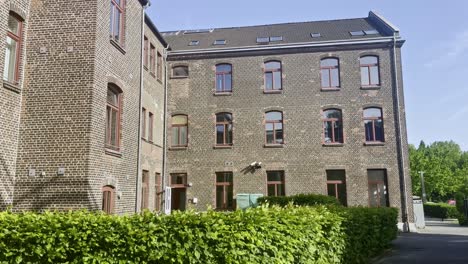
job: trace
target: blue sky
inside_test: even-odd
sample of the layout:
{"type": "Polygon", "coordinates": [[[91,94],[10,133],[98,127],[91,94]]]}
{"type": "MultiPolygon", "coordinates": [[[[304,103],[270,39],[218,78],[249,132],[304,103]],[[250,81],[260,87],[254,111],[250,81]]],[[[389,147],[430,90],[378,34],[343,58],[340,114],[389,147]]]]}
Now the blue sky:
{"type": "Polygon", "coordinates": [[[226,27],[345,18],[366,17],[369,10],[375,10],[401,29],[401,34],[407,41],[403,48],[403,58],[405,93],[409,142],[417,145],[421,139],[430,144],[432,141],[453,140],[459,144],[463,150],[468,150],[468,0],[461,0],[330,0],[324,1],[302,0],[241,0],[226,2],[208,0],[154,1],[148,12],[160,31],[203,28],[226,27]]]}

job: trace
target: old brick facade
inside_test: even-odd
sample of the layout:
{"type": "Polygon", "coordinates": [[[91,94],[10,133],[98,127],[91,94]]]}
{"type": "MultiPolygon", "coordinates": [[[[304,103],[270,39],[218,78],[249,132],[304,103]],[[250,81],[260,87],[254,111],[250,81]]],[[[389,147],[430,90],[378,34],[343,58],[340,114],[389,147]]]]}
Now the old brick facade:
{"type": "MultiPolygon", "coordinates": [[[[223,29],[195,32],[171,32],[161,35],[144,12],[148,1],[128,0],[125,4],[120,38],[116,42],[110,38],[110,1],[84,1],[7,0],[0,5],[0,29],[6,32],[8,15],[12,12],[23,20],[23,40],[20,50],[19,82],[15,84],[4,83],[0,93],[0,181],[0,210],[12,205],[15,210],[80,209],[98,210],[102,208],[104,188],[112,191],[112,211],[119,214],[138,211],[142,209],[159,210],[163,204],[161,192],[164,186],[173,186],[178,204],[201,210],[216,206],[216,172],[233,172],[233,199],[239,194],[267,194],[267,171],[284,171],[285,194],[310,193],[327,193],[327,170],[345,170],[348,205],[369,205],[367,170],[382,169],[386,171],[390,206],[401,207],[412,203],[410,186],[400,49],[404,41],[391,37],[395,29],[372,13],[368,20],[356,20],[356,26],[374,25],[378,30],[376,38],[353,38],[341,33],[330,39],[325,35],[322,43],[305,40],[296,31],[297,43],[282,37],[270,45],[248,44],[241,43],[260,32],[274,32],[275,26],[262,28],[247,27],[232,35],[225,47],[214,45],[223,29]],[[366,144],[362,110],[368,107],[380,107],[383,113],[385,141],[379,144],[366,144]],[[341,109],[343,118],[344,143],[332,145],[324,144],[322,113],[329,108],[341,109]],[[271,146],[265,143],[265,114],[270,111],[282,111],[284,144],[271,146]],[[339,58],[340,89],[321,90],[320,60],[329,57],[339,58]],[[361,87],[360,56],[372,55],[379,57],[380,83],[379,87],[361,87]],[[115,149],[108,146],[109,115],[108,90],[119,91],[118,145],[115,149]],[[232,146],[216,146],[216,113],[232,113],[233,135],[232,146]],[[265,93],[264,64],[269,61],[281,62],[282,90],[276,93],[265,93]],[[232,68],[232,93],[216,94],[216,68],[217,64],[230,64],[232,68]],[[173,115],[187,115],[188,146],[173,147],[173,115]],[[188,77],[173,76],[172,69],[177,66],[186,66],[190,72],[188,77]],[[262,162],[260,167],[252,169],[251,162],[262,162]],[[186,174],[188,179],[177,178],[176,173],[186,174]],[[408,195],[405,199],[401,192],[405,187],[408,195]]],[[[4,61],[5,43],[0,46],[0,61],[4,61]]],[[[327,33],[333,34],[334,27],[322,27],[327,33]]],[[[347,26],[339,21],[333,22],[338,28],[347,26]]],[[[412,220],[412,209],[407,212],[412,220]]]]}

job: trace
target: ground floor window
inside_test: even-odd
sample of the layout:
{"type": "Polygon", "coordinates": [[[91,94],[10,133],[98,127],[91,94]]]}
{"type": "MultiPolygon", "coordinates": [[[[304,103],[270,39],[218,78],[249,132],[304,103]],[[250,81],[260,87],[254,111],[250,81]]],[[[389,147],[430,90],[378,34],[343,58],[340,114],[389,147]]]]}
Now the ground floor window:
{"type": "Polygon", "coordinates": [[[171,178],[171,209],[174,210],[178,210],[183,211],[186,209],[187,191],[187,174],[185,173],[172,173],[170,174],[171,178]]]}
{"type": "Polygon", "coordinates": [[[327,192],[329,196],[332,196],[337,198],[340,202],[342,204],[347,207],[346,179],[345,170],[328,170],[326,171],[327,177],[327,192]]]}
{"type": "Polygon", "coordinates": [[[372,170],[368,170],[368,183],[369,205],[371,207],[389,207],[389,201],[387,183],[387,175],[386,170],[382,169],[376,169],[372,170]]]}
{"type": "Polygon", "coordinates": [[[161,195],[162,197],[162,183],[161,174],[159,173],[155,173],[155,191],[154,189],[155,194],[154,209],[155,211],[159,211],[161,208],[161,204],[162,200],[161,195]]]}
{"type": "Polygon", "coordinates": [[[114,213],[115,201],[115,190],[113,187],[109,186],[105,186],[102,190],[102,211],[108,214],[112,214],[114,213]]]}
{"type": "Polygon", "coordinates": [[[285,196],[285,182],[284,171],[267,171],[267,195],[270,196],[285,196]]]}
{"type": "Polygon", "coordinates": [[[216,209],[225,210],[230,210],[234,209],[233,190],[233,172],[217,172],[216,175],[216,209]]]}
{"type": "Polygon", "coordinates": [[[141,210],[148,209],[149,207],[148,202],[149,204],[149,171],[143,170],[142,175],[142,187],[141,191],[142,195],[141,202],[141,210]]]}

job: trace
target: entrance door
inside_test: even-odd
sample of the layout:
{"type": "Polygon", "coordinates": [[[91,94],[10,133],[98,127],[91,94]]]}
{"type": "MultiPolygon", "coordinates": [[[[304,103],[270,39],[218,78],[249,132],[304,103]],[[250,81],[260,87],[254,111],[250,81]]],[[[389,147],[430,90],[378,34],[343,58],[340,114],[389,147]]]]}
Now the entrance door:
{"type": "Polygon", "coordinates": [[[186,188],[174,188],[172,189],[171,202],[172,202],[171,207],[172,210],[177,210],[184,211],[186,208],[186,188]]]}

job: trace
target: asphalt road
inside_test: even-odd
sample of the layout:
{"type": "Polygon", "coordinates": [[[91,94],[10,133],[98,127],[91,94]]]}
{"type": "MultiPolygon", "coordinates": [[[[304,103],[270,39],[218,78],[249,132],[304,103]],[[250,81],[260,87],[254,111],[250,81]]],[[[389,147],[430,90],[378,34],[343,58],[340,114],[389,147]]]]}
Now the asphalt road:
{"type": "Polygon", "coordinates": [[[384,255],[384,257],[375,262],[377,264],[412,264],[416,263],[427,264],[468,264],[468,227],[460,227],[456,222],[427,221],[425,229],[419,231],[419,233],[408,233],[402,234],[394,241],[394,245],[391,251],[384,255]]]}

